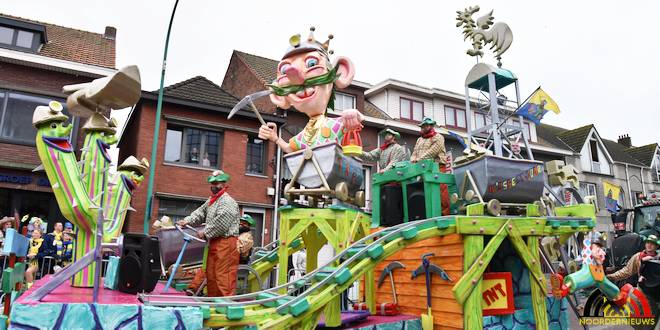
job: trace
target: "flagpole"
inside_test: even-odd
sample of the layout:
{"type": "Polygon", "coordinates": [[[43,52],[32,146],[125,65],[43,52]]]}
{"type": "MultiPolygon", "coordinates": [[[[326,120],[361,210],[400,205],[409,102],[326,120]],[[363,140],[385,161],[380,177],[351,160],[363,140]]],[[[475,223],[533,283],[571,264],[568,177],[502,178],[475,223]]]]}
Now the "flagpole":
{"type": "Polygon", "coordinates": [[[539,86],[520,104],[518,104],[518,106],[516,110],[515,110],[499,123],[496,129],[499,129],[506,121],[507,120],[515,115],[515,112],[519,110],[521,106],[522,105],[526,104],[527,101],[540,89],[541,89],[541,86],[539,86]]]}

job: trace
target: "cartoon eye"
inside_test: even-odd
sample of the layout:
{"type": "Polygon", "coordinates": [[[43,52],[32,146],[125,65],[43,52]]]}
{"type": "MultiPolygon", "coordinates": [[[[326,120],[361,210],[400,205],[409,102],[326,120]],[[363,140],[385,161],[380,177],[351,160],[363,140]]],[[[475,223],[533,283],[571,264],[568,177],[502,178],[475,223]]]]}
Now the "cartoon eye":
{"type": "Polygon", "coordinates": [[[317,65],[318,65],[318,59],[314,58],[307,58],[305,62],[307,68],[311,68],[317,65]]]}
{"type": "Polygon", "coordinates": [[[285,63],[281,64],[281,65],[279,69],[279,73],[283,75],[284,75],[286,71],[290,66],[290,64],[288,63],[285,63]]]}
{"type": "Polygon", "coordinates": [[[57,124],[55,123],[51,123],[50,127],[53,129],[56,129],[57,128],[57,124]]]}

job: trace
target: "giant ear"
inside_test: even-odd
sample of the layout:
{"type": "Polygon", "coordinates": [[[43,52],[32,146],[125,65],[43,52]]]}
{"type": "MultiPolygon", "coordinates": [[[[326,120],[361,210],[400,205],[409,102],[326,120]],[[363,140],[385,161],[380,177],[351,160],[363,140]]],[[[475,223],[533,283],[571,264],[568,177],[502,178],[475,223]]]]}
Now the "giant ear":
{"type": "Polygon", "coordinates": [[[339,77],[336,81],[335,84],[340,90],[349,86],[353,80],[355,72],[355,68],[352,62],[349,58],[345,57],[338,57],[334,63],[334,67],[337,67],[337,73],[339,77]]]}
{"type": "Polygon", "coordinates": [[[270,94],[270,99],[272,103],[276,105],[278,107],[285,110],[291,107],[291,105],[287,98],[282,96],[279,96],[273,93],[270,94]]]}

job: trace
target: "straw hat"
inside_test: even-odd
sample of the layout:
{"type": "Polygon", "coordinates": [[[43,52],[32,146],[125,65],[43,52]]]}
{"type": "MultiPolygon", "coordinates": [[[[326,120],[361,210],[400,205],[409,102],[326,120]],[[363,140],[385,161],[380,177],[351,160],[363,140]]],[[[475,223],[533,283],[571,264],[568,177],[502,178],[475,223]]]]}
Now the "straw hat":
{"type": "Polygon", "coordinates": [[[146,173],[149,167],[149,162],[144,158],[140,160],[133,156],[129,156],[120,166],[119,164],[118,170],[123,170],[139,172],[142,176],[146,173]]]}

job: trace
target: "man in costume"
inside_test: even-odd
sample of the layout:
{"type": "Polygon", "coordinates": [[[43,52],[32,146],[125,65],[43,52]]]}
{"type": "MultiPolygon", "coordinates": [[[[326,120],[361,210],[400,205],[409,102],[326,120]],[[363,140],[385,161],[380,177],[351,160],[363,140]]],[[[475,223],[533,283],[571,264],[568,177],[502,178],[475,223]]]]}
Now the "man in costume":
{"type": "MultiPolygon", "coordinates": [[[[435,131],[436,122],[432,119],[426,116],[419,125],[421,135],[416,142],[415,146],[410,159],[411,162],[415,163],[421,160],[427,159],[431,159],[438,163],[441,172],[445,173],[449,172],[449,168],[447,164],[447,156],[443,136],[435,131]]],[[[446,184],[440,184],[441,195],[442,215],[450,215],[450,204],[448,188],[446,184]]]]}
{"type": "Polygon", "coordinates": [[[253,236],[251,230],[255,223],[254,219],[248,214],[244,214],[240,219],[239,235],[238,240],[237,247],[240,257],[240,264],[248,264],[254,243],[253,236]]]}
{"type": "Polygon", "coordinates": [[[379,133],[384,139],[383,145],[369,152],[363,152],[362,159],[366,161],[377,161],[379,169],[379,174],[390,169],[398,162],[403,161],[407,159],[407,154],[405,148],[397,143],[400,138],[400,134],[394,130],[389,128],[387,128],[379,133]]]}
{"type": "Polygon", "coordinates": [[[206,224],[203,230],[198,231],[198,237],[209,241],[208,252],[206,258],[206,271],[208,296],[226,296],[233,295],[235,291],[239,258],[237,247],[237,237],[239,233],[239,208],[237,203],[226,191],[230,176],[221,170],[215,170],[208,178],[212,194],[206,202],[188,216],[178,222],[180,226],[206,224]]]}
{"type": "Polygon", "coordinates": [[[656,235],[649,235],[645,240],[645,246],[644,250],[637,253],[632,256],[624,267],[614,273],[607,275],[607,278],[612,281],[616,281],[625,280],[633,276],[638,276],[638,282],[642,282],[644,279],[640,274],[641,263],[647,261],[654,259],[659,259],[660,257],[657,252],[660,242],[656,235]]]}
{"type": "Polygon", "coordinates": [[[606,254],[603,248],[603,243],[599,237],[592,239],[585,236],[584,242],[585,248],[582,252],[583,264],[580,270],[565,277],[559,274],[553,274],[551,278],[552,287],[555,298],[562,298],[576,290],[585,288],[595,286],[604,294],[617,305],[621,306],[625,304],[629,293],[632,288],[631,284],[626,284],[620,289],[607,278],[604,273],[603,264],[606,254]]]}
{"type": "Polygon", "coordinates": [[[340,118],[336,119],[326,117],[327,109],[334,109],[334,88],[344,88],[349,86],[353,79],[355,71],[354,66],[347,57],[337,57],[333,63],[330,59],[329,43],[332,38],[332,34],[324,44],[314,39],[312,26],[308,39],[302,39],[299,34],[291,37],[289,41],[290,46],[282,58],[277,69],[277,78],[269,87],[273,92],[270,96],[271,101],[278,107],[282,109],[288,109],[292,107],[304,113],[309,117],[309,121],[303,130],[287,142],[277,135],[277,125],[271,122],[261,126],[259,130],[259,138],[269,140],[276,143],[287,153],[334,141],[340,143],[344,135],[348,131],[360,128],[363,117],[356,109],[343,110],[340,118]]]}

